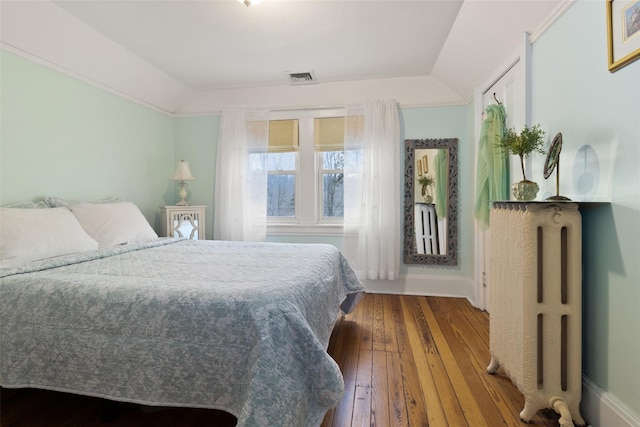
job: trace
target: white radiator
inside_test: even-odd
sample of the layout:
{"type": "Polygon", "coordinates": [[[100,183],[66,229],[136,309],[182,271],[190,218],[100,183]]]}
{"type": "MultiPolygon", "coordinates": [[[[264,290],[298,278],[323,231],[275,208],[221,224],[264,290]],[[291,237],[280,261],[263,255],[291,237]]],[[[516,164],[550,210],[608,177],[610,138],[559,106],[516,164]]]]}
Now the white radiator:
{"type": "Polygon", "coordinates": [[[490,344],[491,362],[486,371],[494,374],[500,366],[524,395],[525,405],[519,417],[529,422],[539,409],[550,408],[560,413],[560,426],[584,425],[584,421],[580,414],[581,386],[581,285],[582,278],[581,219],[577,204],[542,202],[494,202],[490,215],[491,262],[490,267],[490,344]]]}
{"type": "Polygon", "coordinates": [[[415,226],[417,253],[420,254],[440,254],[438,239],[439,239],[438,228],[438,222],[434,206],[433,204],[417,203],[415,205],[415,226]]]}

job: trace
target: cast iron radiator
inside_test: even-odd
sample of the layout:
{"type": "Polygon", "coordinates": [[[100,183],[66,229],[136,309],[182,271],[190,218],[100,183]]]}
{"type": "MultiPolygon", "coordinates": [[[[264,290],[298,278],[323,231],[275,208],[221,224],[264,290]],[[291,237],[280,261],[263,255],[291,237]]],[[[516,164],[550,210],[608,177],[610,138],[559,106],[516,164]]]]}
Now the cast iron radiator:
{"type": "Polygon", "coordinates": [[[539,409],[550,408],[560,413],[560,426],[584,425],[580,412],[581,390],[581,285],[582,277],[581,218],[577,204],[548,202],[495,202],[490,213],[490,236],[491,242],[489,296],[490,320],[490,345],[491,361],[486,371],[493,374],[500,367],[524,395],[526,404],[519,417],[529,422],[539,409]]]}

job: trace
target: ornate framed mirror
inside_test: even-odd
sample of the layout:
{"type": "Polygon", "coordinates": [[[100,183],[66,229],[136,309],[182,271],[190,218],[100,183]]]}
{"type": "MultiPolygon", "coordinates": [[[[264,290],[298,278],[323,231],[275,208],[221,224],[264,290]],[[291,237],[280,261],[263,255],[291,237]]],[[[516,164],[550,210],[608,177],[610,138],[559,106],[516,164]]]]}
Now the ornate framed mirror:
{"type": "Polygon", "coordinates": [[[458,138],[448,138],[446,139],[405,139],[404,227],[404,264],[414,264],[457,265],[458,247],[458,159],[458,138]]]}

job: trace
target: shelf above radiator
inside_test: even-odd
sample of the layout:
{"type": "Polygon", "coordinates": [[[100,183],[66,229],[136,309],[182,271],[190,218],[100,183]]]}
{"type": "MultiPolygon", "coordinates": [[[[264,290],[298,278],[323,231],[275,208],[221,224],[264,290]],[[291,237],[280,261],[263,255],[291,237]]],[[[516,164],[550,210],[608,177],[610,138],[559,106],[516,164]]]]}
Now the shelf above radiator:
{"type": "Polygon", "coordinates": [[[559,205],[566,204],[577,204],[581,211],[607,206],[611,204],[610,202],[594,201],[535,201],[537,200],[529,201],[519,201],[506,200],[502,201],[493,201],[491,205],[498,204],[511,204],[515,205],[532,204],[555,204],[559,205]]]}

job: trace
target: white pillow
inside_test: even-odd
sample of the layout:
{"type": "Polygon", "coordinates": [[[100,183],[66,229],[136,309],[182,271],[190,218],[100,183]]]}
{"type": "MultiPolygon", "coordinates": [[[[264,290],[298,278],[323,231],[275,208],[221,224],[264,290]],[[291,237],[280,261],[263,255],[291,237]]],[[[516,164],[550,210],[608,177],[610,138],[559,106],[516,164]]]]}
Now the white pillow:
{"type": "Polygon", "coordinates": [[[70,211],[65,208],[36,209],[0,208],[0,268],[8,267],[33,261],[85,251],[98,249],[98,243],[86,233],[70,211]]]}
{"type": "Polygon", "coordinates": [[[78,221],[89,235],[98,242],[100,248],[142,242],[159,238],[135,204],[127,202],[119,203],[80,203],[69,206],[78,221]]]}
{"type": "Polygon", "coordinates": [[[98,200],[93,201],[81,200],[73,200],[56,197],[46,196],[43,201],[48,207],[69,207],[75,204],[84,203],[112,203],[121,202],[124,201],[120,198],[115,197],[98,200]]]}
{"type": "Polygon", "coordinates": [[[2,207],[11,208],[34,209],[37,208],[49,208],[50,206],[43,200],[44,201],[32,202],[24,202],[7,205],[6,205],[2,207]]]}

